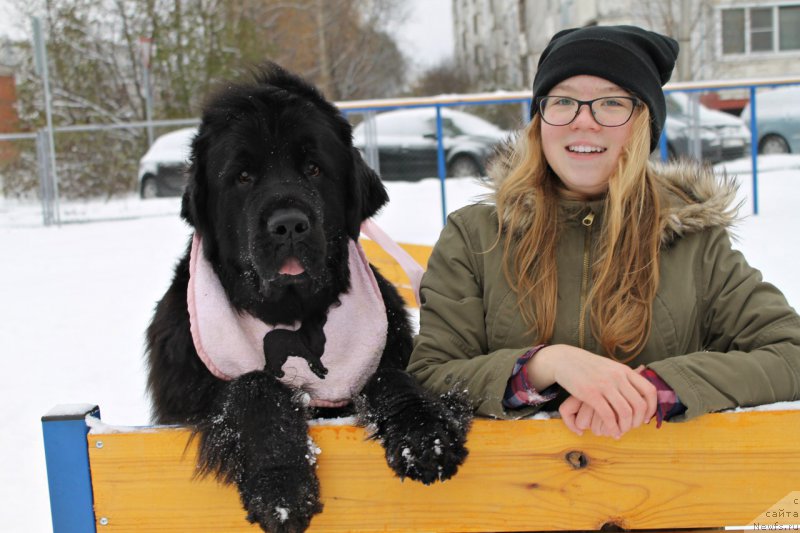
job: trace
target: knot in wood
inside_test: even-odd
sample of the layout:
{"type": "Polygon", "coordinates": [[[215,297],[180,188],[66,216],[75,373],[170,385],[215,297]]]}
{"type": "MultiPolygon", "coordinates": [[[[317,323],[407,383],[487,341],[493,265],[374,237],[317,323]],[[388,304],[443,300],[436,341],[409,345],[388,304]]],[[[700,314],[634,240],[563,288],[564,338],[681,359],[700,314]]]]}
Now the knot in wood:
{"type": "Polygon", "coordinates": [[[574,450],[566,453],[565,458],[568,463],[575,469],[581,469],[586,467],[589,463],[588,459],[584,453],[578,450],[574,450]]]}
{"type": "Polygon", "coordinates": [[[628,531],[623,526],[613,521],[610,521],[603,524],[600,529],[601,532],[619,532],[628,531]]]}

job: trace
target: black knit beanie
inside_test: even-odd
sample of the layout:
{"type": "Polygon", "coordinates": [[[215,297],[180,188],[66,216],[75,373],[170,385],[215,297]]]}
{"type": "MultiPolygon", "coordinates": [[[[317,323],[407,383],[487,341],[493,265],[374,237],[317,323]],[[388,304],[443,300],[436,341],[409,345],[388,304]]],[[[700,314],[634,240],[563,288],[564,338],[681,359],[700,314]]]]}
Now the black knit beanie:
{"type": "Polygon", "coordinates": [[[531,119],[538,112],[537,97],[546,95],[555,85],[568,78],[579,75],[591,75],[606,79],[637,96],[648,106],[651,117],[651,150],[656,148],[666,117],[666,106],[662,86],[670,79],[679,50],[678,42],[669,37],[634,26],[594,26],[593,27],[566,29],[557,33],[541,54],[533,85],[533,98],[531,108],[531,119]]]}

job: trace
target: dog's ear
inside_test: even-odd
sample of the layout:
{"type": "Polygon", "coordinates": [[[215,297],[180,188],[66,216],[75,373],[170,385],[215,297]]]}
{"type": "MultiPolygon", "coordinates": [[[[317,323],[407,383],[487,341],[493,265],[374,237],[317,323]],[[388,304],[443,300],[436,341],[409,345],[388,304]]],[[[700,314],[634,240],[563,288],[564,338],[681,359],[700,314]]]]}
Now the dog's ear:
{"type": "Polygon", "coordinates": [[[207,197],[206,166],[204,155],[205,136],[198,132],[193,140],[191,146],[190,164],[187,170],[188,180],[182,197],[181,216],[201,234],[203,234],[205,220],[203,215],[207,197]]]}
{"type": "Polygon", "coordinates": [[[375,214],[383,206],[389,201],[388,194],[384,185],[379,176],[365,162],[356,148],[352,148],[353,158],[353,169],[350,187],[350,199],[347,214],[347,227],[348,235],[355,240],[359,237],[361,223],[375,214]]]}

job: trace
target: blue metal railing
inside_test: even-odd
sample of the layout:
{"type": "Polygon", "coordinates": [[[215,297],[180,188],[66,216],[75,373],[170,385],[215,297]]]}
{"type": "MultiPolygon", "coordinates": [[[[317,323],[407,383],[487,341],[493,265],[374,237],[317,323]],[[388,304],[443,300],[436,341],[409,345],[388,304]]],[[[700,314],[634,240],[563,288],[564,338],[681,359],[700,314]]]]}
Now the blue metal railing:
{"type": "Polygon", "coordinates": [[[441,109],[448,107],[457,107],[483,105],[521,104],[524,108],[524,119],[528,120],[530,105],[530,95],[522,91],[512,93],[494,93],[463,95],[453,95],[433,97],[393,99],[345,102],[336,103],[345,115],[370,113],[403,109],[427,108],[434,107],[436,114],[437,161],[437,169],[440,185],[442,220],[442,226],[446,223],[447,212],[446,201],[446,155],[444,145],[444,136],[441,109]]]}
{"type": "Polygon", "coordinates": [[[750,87],[750,120],[751,142],[752,180],[753,208],[754,215],[758,215],[758,164],[758,140],[757,109],[756,86],[750,87]]]}
{"type": "MultiPolygon", "coordinates": [[[[530,115],[530,91],[445,95],[433,97],[387,99],[354,101],[336,103],[346,115],[403,109],[424,108],[436,108],[437,166],[441,192],[442,221],[444,225],[447,216],[445,183],[446,173],[446,153],[444,148],[441,109],[447,107],[456,107],[480,105],[494,105],[511,104],[522,105],[522,115],[525,121],[530,115]]],[[[759,214],[758,194],[758,134],[756,100],[755,96],[758,88],[800,85],[800,77],[778,79],[740,80],[709,82],[683,82],[668,84],[665,88],[665,92],[682,92],[691,93],[726,90],[748,90],[750,99],[750,109],[749,126],[751,135],[752,195],[753,214],[759,214]]],[[[666,130],[659,140],[659,150],[662,160],[668,159],[666,130]]]]}
{"type": "Polygon", "coordinates": [[[436,106],[436,124],[437,146],[437,168],[440,181],[441,206],[443,222],[443,227],[446,223],[447,210],[446,205],[446,186],[445,184],[446,170],[444,144],[443,145],[444,134],[442,122],[441,106],[436,106]]]}

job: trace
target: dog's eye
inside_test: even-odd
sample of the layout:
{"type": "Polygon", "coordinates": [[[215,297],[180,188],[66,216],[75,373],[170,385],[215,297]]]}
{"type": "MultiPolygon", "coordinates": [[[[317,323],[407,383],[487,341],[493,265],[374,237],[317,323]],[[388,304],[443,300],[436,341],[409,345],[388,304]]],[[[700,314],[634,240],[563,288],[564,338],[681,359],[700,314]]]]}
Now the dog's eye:
{"type": "Polygon", "coordinates": [[[309,177],[316,177],[321,174],[321,170],[317,164],[311,162],[306,165],[305,174],[309,177]]]}
{"type": "Polygon", "coordinates": [[[239,183],[243,184],[247,184],[252,182],[253,180],[252,176],[249,175],[248,172],[244,171],[239,175],[238,179],[239,183]]]}

